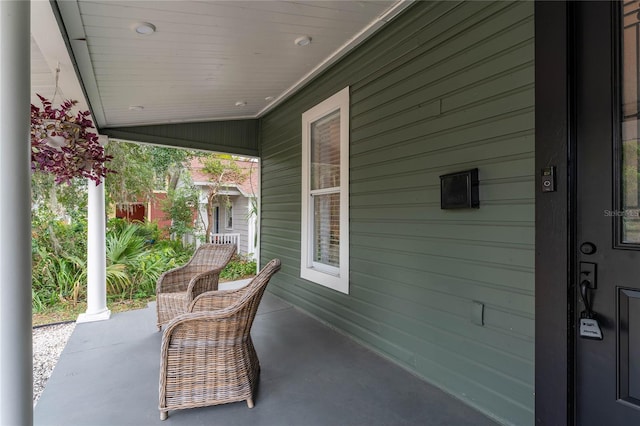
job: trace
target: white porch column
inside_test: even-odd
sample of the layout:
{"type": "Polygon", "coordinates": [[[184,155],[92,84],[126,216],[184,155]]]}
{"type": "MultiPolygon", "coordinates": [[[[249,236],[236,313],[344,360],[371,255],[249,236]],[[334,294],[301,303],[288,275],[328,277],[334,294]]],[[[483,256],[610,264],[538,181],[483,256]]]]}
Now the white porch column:
{"type": "Polygon", "coordinates": [[[33,423],[32,402],[31,255],[30,160],[29,128],[30,124],[30,1],[5,1],[0,2],[0,243],[0,425],[29,425],[33,423]]]}
{"type": "MultiPolygon", "coordinates": [[[[107,309],[106,298],[106,224],[104,183],[98,184],[89,179],[88,186],[88,232],[87,255],[87,279],[88,283],[87,292],[87,311],[79,315],[77,323],[105,320],[109,319],[111,311],[107,309]]],[[[103,146],[106,142],[106,137],[100,135],[100,141],[103,146]]]]}

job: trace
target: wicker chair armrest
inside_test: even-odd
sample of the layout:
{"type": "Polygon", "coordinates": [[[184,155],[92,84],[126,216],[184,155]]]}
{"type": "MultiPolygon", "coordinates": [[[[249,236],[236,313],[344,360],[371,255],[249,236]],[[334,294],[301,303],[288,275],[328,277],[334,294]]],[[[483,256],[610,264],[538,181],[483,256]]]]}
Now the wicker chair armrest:
{"type": "Polygon", "coordinates": [[[184,336],[190,340],[197,340],[198,336],[194,336],[192,331],[196,330],[201,334],[204,339],[213,339],[222,337],[222,334],[236,335],[238,331],[233,331],[228,327],[224,327],[229,321],[233,321],[233,317],[237,314],[238,308],[234,306],[228,308],[215,311],[207,311],[181,314],[170,321],[163,332],[162,343],[164,353],[164,347],[173,336],[184,336]]]}
{"type": "Polygon", "coordinates": [[[218,267],[220,268],[213,269],[196,274],[191,279],[186,290],[186,300],[188,304],[201,294],[210,291],[214,291],[218,289],[219,276],[223,268],[224,267],[218,267]]]}
{"type": "Polygon", "coordinates": [[[187,289],[190,277],[189,269],[187,265],[186,265],[169,270],[160,275],[157,281],[156,289],[156,293],[184,292],[187,289]]]}
{"type": "Polygon", "coordinates": [[[246,288],[241,288],[239,289],[227,290],[209,291],[201,294],[195,298],[192,301],[187,308],[187,312],[192,312],[215,311],[227,308],[233,305],[244,295],[246,288]]]}

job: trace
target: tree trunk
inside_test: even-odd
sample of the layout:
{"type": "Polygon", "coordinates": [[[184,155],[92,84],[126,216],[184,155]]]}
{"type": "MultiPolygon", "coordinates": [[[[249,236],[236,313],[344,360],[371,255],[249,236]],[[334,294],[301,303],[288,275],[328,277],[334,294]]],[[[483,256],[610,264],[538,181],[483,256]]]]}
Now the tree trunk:
{"type": "Polygon", "coordinates": [[[216,199],[215,193],[210,193],[207,197],[207,218],[206,241],[211,243],[211,236],[214,230],[214,220],[215,222],[214,213],[214,203],[216,199]]]}
{"type": "Polygon", "coordinates": [[[168,181],[168,188],[172,190],[176,190],[177,189],[177,185],[179,181],[181,175],[181,171],[182,170],[178,169],[172,172],[170,170],[168,173],[169,178],[168,181]]]}
{"type": "Polygon", "coordinates": [[[206,242],[209,243],[211,242],[211,236],[213,228],[213,208],[209,202],[207,204],[207,226],[205,234],[206,238],[206,242]]]}

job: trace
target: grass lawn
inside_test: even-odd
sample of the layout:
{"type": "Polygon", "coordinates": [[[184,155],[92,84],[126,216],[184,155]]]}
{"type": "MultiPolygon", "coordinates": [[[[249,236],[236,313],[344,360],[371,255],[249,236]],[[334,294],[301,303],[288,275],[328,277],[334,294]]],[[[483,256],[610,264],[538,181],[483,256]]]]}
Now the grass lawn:
{"type": "MultiPolygon", "coordinates": [[[[40,312],[33,313],[32,318],[32,325],[36,326],[49,324],[68,321],[75,321],[80,313],[84,313],[87,308],[87,302],[78,302],[77,304],[67,303],[61,303],[55,306],[46,308],[40,312]]],[[[155,300],[155,295],[147,298],[129,300],[107,301],[107,307],[114,313],[145,308],[149,302],[155,300]]],[[[254,274],[237,278],[237,280],[248,278],[252,278],[254,274]]],[[[220,282],[232,281],[221,277],[220,282]]]]}
{"type": "MultiPolygon", "coordinates": [[[[80,313],[84,313],[87,308],[87,302],[79,302],[76,304],[69,303],[61,304],[53,307],[45,308],[42,312],[33,313],[32,318],[32,325],[36,326],[68,321],[75,321],[80,313]]],[[[112,313],[122,312],[137,309],[145,308],[149,301],[154,301],[156,296],[142,299],[115,301],[108,301],[107,305],[112,313]]]]}

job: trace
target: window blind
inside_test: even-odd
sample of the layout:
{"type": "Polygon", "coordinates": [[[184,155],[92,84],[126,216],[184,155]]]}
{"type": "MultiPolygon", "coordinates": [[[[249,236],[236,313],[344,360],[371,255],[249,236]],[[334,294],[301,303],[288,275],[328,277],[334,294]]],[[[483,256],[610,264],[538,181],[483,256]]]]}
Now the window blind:
{"type": "Polygon", "coordinates": [[[333,194],[313,195],[314,220],[313,261],[339,268],[340,228],[340,210],[339,193],[331,193],[333,194]]]}
{"type": "Polygon", "coordinates": [[[311,124],[311,190],[331,188],[340,186],[340,111],[336,111],[311,124]]]}

